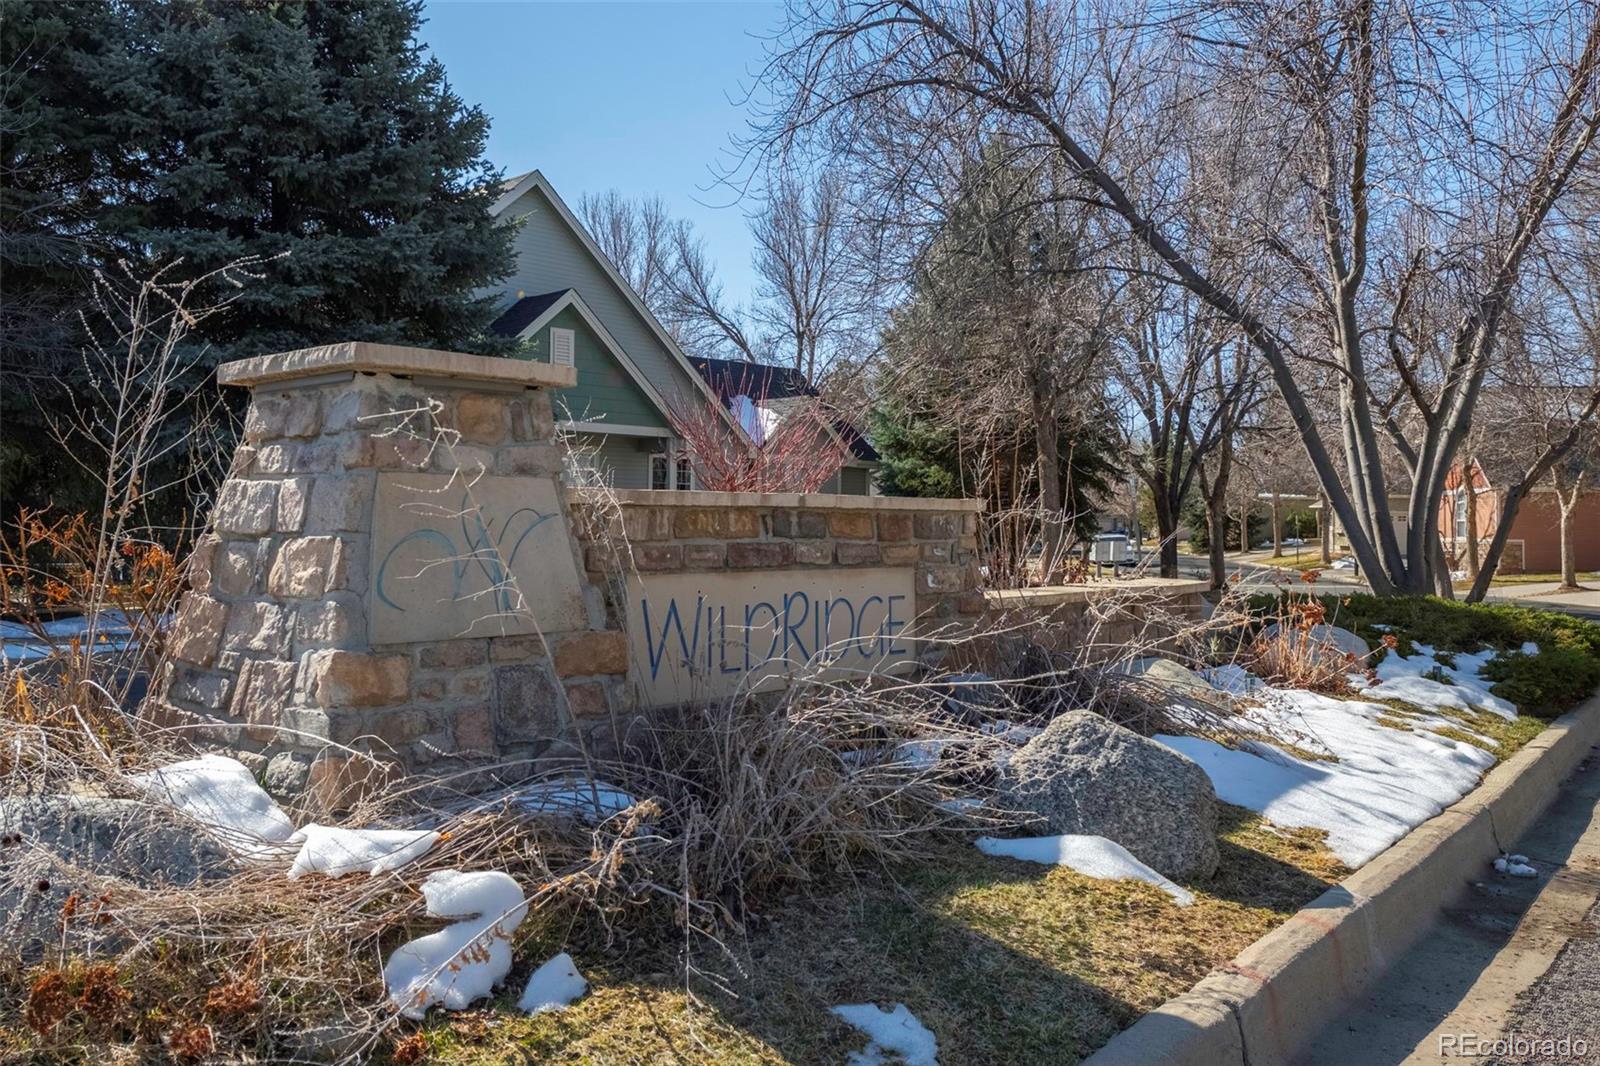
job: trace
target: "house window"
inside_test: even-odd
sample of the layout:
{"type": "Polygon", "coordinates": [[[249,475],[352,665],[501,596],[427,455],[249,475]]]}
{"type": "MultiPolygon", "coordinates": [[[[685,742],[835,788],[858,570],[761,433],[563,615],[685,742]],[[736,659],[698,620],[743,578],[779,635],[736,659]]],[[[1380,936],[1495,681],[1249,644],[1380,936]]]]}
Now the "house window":
{"type": "Polygon", "coordinates": [[[572,329],[556,328],[550,328],[551,360],[552,365],[571,367],[575,365],[575,333],[572,329]]]}
{"type": "Polygon", "coordinates": [[[650,488],[654,490],[667,490],[688,491],[694,488],[694,480],[691,460],[685,456],[677,456],[663,452],[650,455],[650,488]]]}
{"type": "Polygon", "coordinates": [[[1467,535],[1468,525],[1468,499],[1465,491],[1458,490],[1456,496],[1454,522],[1455,527],[1454,534],[1457,539],[1467,535]]]}

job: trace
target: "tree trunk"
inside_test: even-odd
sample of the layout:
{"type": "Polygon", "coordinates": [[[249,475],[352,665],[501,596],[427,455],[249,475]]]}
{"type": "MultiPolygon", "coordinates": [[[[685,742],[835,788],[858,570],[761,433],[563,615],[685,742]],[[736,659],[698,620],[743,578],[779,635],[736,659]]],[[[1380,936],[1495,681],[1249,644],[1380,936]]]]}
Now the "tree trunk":
{"type": "Polygon", "coordinates": [[[1037,447],[1039,490],[1039,508],[1042,524],[1041,583],[1046,586],[1057,584],[1063,562],[1061,551],[1064,538],[1063,500],[1059,466],[1059,424],[1057,420],[1055,398],[1036,382],[1033,397],[1034,430],[1037,447]]]}
{"type": "Polygon", "coordinates": [[[1152,483],[1151,486],[1158,533],[1160,575],[1171,579],[1178,576],[1178,547],[1176,537],[1177,517],[1169,499],[1166,485],[1152,483]]]}
{"type": "Polygon", "coordinates": [[[1212,589],[1219,591],[1225,588],[1227,580],[1226,551],[1227,492],[1231,471],[1231,447],[1225,437],[1217,453],[1217,475],[1215,480],[1209,479],[1203,466],[1198,469],[1198,479],[1206,510],[1208,537],[1207,551],[1212,589]]]}
{"type": "Polygon", "coordinates": [[[1225,504],[1219,500],[1215,503],[1208,499],[1207,504],[1207,517],[1209,528],[1208,560],[1212,590],[1222,590],[1226,584],[1227,573],[1225,551],[1227,512],[1225,504]]]}
{"type": "Polygon", "coordinates": [[[1475,482],[1476,461],[1474,456],[1464,460],[1463,468],[1462,489],[1466,498],[1466,568],[1469,578],[1475,580],[1478,576],[1480,565],[1478,519],[1476,505],[1477,492],[1475,482]]]}
{"type": "Polygon", "coordinates": [[[1282,532],[1281,497],[1276,489],[1272,493],[1271,510],[1273,557],[1275,559],[1283,557],[1282,532]]]}
{"type": "Polygon", "coordinates": [[[1325,566],[1332,563],[1332,518],[1326,494],[1319,493],[1320,506],[1317,513],[1320,559],[1325,566]]]}
{"type": "Polygon", "coordinates": [[[1561,589],[1575,589],[1580,587],[1577,580],[1576,560],[1571,528],[1572,518],[1580,494],[1582,478],[1581,474],[1569,483],[1559,468],[1553,474],[1559,509],[1560,558],[1561,564],[1561,589]]]}

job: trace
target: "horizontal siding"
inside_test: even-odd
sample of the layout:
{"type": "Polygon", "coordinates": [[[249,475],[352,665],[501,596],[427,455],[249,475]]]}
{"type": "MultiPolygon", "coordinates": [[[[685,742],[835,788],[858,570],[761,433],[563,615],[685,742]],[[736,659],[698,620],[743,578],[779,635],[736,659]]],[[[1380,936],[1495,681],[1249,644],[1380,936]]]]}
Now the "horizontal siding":
{"type": "Polygon", "coordinates": [[[574,434],[572,440],[575,461],[582,462],[594,472],[599,483],[617,489],[649,489],[649,455],[659,442],[649,438],[626,437],[614,435],[574,434]]]}
{"type": "Polygon", "coordinates": [[[578,383],[557,393],[556,403],[565,408],[571,418],[581,421],[600,421],[620,425],[666,429],[668,425],[665,416],[593,332],[576,309],[568,307],[531,338],[527,349],[528,357],[548,363],[550,348],[549,330],[553,328],[572,329],[575,334],[574,361],[578,383]]]}
{"type": "Polygon", "coordinates": [[[520,297],[575,288],[643,374],[670,404],[697,395],[697,387],[622,293],[590,255],[577,236],[563,222],[553,205],[535,188],[508,209],[505,216],[522,222],[514,244],[517,268],[499,290],[506,307],[520,297]]]}

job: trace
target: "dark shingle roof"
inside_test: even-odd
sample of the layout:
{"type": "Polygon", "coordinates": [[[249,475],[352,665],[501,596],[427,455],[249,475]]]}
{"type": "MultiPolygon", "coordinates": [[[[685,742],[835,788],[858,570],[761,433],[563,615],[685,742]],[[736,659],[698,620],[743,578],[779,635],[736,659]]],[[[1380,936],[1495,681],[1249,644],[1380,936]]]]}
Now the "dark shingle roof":
{"type": "Polygon", "coordinates": [[[745,361],[691,356],[689,361],[717,394],[726,401],[740,395],[761,399],[782,399],[817,395],[799,371],[791,368],[745,361]]]}
{"type": "MultiPolygon", "coordinates": [[[[730,405],[735,398],[742,395],[757,400],[775,400],[818,396],[817,391],[806,383],[804,375],[794,368],[745,361],[690,356],[689,361],[723,402],[730,405]]],[[[877,462],[881,457],[856,428],[843,420],[835,420],[833,424],[835,430],[845,442],[854,458],[868,462],[877,462]]]]}
{"type": "Polygon", "coordinates": [[[489,327],[491,332],[503,336],[517,336],[571,289],[562,289],[554,292],[524,297],[518,300],[503,312],[489,327]]]}

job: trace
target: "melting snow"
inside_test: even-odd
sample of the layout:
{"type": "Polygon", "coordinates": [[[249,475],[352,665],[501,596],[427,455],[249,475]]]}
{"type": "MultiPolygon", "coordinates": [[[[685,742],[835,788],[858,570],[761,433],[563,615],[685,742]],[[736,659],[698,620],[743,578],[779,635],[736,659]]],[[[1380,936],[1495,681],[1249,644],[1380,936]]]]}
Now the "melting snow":
{"type": "Polygon", "coordinates": [[[591,782],[584,777],[573,781],[537,784],[521,790],[516,801],[529,813],[570,815],[592,822],[602,821],[636,805],[638,801],[622,789],[603,782],[591,782]]]}
{"type": "Polygon", "coordinates": [[[406,866],[428,852],[440,839],[439,832],[420,830],[345,829],[313,823],[296,832],[287,843],[301,845],[288,874],[289,879],[296,879],[310,873],[322,873],[332,877],[359,872],[375,875],[406,866]]]}
{"type": "Polygon", "coordinates": [[[830,1010],[852,1026],[866,1033],[870,1041],[865,1049],[850,1054],[846,1060],[847,1066],[879,1066],[885,1062],[884,1053],[898,1054],[907,1066],[937,1066],[937,1044],[935,1036],[902,1004],[897,1003],[892,1011],[884,1011],[870,1003],[835,1006],[830,1010]]]}
{"type": "Polygon", "coordinates": [[[462,1010],[475,1000],[489,995],[510,969],[512,959],[510,936],[526,915],[527,904],[516,881],[504,872],[436,871],[421,886],[429,916],[462,920],[437,932],[409,942],[396,949],[384,966],[383,975],[390,999],[404,1017],[421,1020],[431,1006],[441,1005],[450,1010],[462,1010]]]}
{"type": "Polygon", "coordinates": [[[1232,695],[1249,695],[1265,687],[1265,682],[1237,664],[1226,664],[1202,669],[1198,672],[1211,685],[1223,692],[1232,695]]]}
{"type": "Polygon", "coordinates": [[[1383,705],[1341,700],[1296,690],[1268,690],[1269,703],[1286,727],[1304,736],[1338,761],[1304,760],[1262,745],[1256,753],[1230,749],[1207,739],[1161,735],[1155,739],[1195,760],[1207,771],[1221,800],[1255,810],[1277,825],[1326,829],[1330,848],[1346,865],[1359,866],[1472,789],[1495,760],[1491,754],[1472,745],[1438,736],[1422,727],[1408,732],[1377,723],[1393,712],[1383,705]]]}
{"type": "Polygon", "coordinates": [[[249,770],[236,760],[213,753],[148,772],[130,775],[128,781],[151,797],[165,801],[209,828],[232,852],[252,862],[280,857],[295,829],[288,817],[256,782],[249,770]]]}
{"type": "Polygon", "coordinates": [[[1062,835],[1007,839],[980,837],[975,841],[977,847],[986,854],[1013,858],[1040,863],[1066,866],[1085,876],[1100,879],[1137,879],[1159,887],[1169,894],[1179,906],[1189,906],[1195,901],[1192,893],[1168,879],[1139,860],[1119,844],[1104,837],[1091,835],[1062,835]]]}
{"type": "Polygon", "coordinates": [[[533,1014],[564,1008],[581,996],[587,990],[587,982],[578,971],[570,955],[563,952],[548,960],[532,974],[518,1003],[518,1009],[533,1014]]]}
{"type": "Polygon", "coordinates": [[[1494,868],[1501,873],[1519,877],[1535,877],[1538,873],[1537,869],[1530,865],[1526,856],[1522,855],[1511,855],[1496,858],[1493,863],[1494,868]]]}
{"type": "Polygon", "coordinates": [[[980,734],[995,737],[1003,742],[1020,746],[1024,745],[1044,732],[1044,727],[1025,724],[1014,723],[1008,719],[999,719],[980,726],[980,734]]]}
{"type": "Polygon", "coordinates": [[[1493,650],[1453,654],[1454,666],[1439,663],[1434,648],[1417,643],[1415,655],[1406,658],[1393,649],[1376,668],[1378,683],[1362,688],[1360,694],[1375,699],[1394,699],[1423,708],[1465,711],[1483,710],[1511,720],[1517,717],[1516,705],[1488,691],[1493,683],[1481,677],[1481,669],[1497,654],[1493,650]],[[1451,684],[1438,680],[1440,676],[1449,678],[1451,684]]]}

